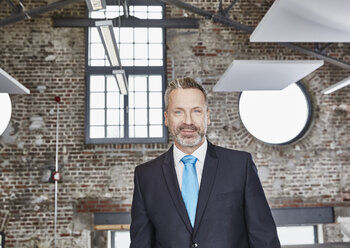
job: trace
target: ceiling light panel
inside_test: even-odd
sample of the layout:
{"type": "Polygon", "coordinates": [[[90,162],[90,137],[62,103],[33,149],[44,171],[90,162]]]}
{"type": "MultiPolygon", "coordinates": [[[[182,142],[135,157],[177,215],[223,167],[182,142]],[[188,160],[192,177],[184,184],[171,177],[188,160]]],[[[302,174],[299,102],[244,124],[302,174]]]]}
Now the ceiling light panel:
{"type": "Polygon", "coordinates": [[[256,28],[250,37],[250,42],[350,42],[350,21],[349,16],[350,4],[350,0],[276,0],[256,28]]]}
{"type": "Polygon", "coordinates": [[[226,92],[237,92],[249,90],[281,90],[293,83],[297,82],[324,64],[323,60],[301,60],[297,61],[291,60],[234,60],[219,80],[218,83],[214,86],[213,91],[226,92]]]}

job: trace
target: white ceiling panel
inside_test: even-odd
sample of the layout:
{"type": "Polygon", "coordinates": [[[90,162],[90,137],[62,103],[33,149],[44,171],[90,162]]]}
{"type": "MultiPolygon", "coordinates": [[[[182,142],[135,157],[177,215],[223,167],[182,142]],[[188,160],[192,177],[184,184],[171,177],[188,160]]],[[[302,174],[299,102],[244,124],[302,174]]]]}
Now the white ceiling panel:
{"type": "Polygon", "coordinates": [[[250,37],[250,42],[350,42],[350,0],[276,0],[256,28],[250,37]]]}
{"type": "Polygon", "coordinates": [[[303,78],[324,64],[323,60],[301,60],[297,61],[293,60],[234,60],[215,86],[214,85],[213,91],[222,92],[230,92],[252,90],[281,90],[293,83],[295,83],[303,78]]]}
{"type": "Polygon", "coordinates": [[[20,94],[29,94],[30,92],[30,90],[28,89],[11,76],[3,70],[0,67],[0,93],[20,94]]]}

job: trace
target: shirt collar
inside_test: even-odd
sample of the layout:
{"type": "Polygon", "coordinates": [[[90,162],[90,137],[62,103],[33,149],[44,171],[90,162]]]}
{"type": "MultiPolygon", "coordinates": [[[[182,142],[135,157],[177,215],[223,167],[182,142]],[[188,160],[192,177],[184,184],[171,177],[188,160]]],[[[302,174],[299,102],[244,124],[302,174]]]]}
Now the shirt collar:
{"type": "MultiPolygon", "coordinates": [[[[206,137],[202,145],[191,154],[192,155],[196,157],[203,165],[204,163],[205,157],[206,155],[208,143],[206,137]]],[[[174,145],[173,151],[175,166],[176,166],[184,156],[189,155],[187,154],[186,154],[176,147],[175,143],[174,145]]]]}

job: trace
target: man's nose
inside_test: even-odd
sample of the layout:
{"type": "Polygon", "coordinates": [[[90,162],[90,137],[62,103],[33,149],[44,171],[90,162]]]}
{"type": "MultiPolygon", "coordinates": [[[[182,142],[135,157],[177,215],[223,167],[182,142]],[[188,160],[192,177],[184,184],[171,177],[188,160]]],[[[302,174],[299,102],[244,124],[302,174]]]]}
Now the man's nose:
{"type": "Polygon", "coordinates": [[[192,124],[192,117],[190,113],[186,113],[184,119],[184,123],[188,125],[192,124]]]}

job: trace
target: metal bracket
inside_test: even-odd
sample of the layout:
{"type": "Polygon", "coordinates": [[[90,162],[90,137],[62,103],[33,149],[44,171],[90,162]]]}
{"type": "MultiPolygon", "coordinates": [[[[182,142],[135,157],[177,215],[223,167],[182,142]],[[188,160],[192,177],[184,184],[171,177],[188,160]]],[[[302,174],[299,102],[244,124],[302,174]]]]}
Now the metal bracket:
{"type": "Polygon", "coordinates": [[[328,43],[322,47],[320,43],[316,43],[315,46],[315,51],[317,52],[324,53],[326,49],[330,47],[330,46],[334,44],[335,43],[328,43]]]}
{"type": "Polygon", "coordinates": [[[225,9],[223,9],[222,0],[219,0],[219,13],[224,16],[227,17],[228,15],[228,13],[234,6],[238,1],[239,0],[233,0],[229,6],[225,9]]]}

